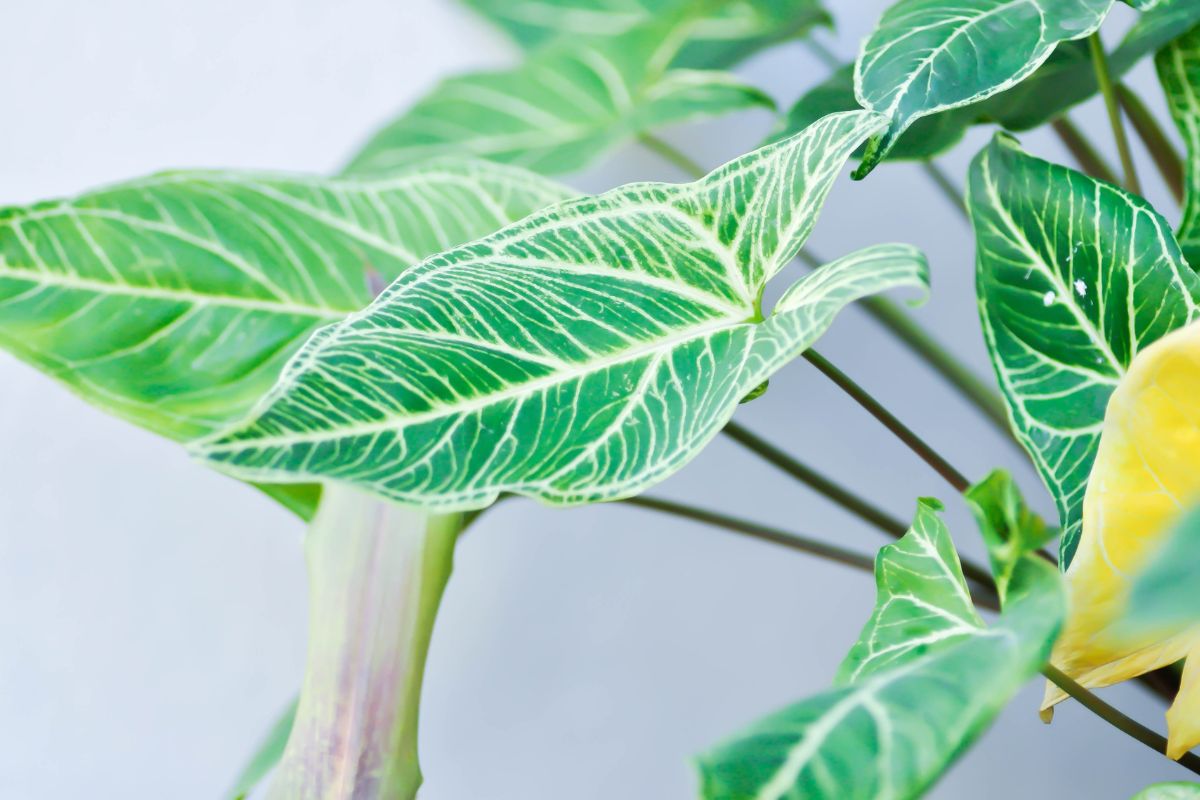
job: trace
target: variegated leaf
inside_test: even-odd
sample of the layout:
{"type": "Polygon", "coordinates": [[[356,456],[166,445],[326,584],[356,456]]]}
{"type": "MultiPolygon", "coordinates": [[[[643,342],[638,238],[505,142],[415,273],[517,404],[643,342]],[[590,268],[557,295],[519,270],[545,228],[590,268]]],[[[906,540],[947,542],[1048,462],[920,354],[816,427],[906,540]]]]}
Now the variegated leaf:
{"type": "Polygon", "coordinates": [[[958,639],[978,635],[983,623],[976,610],[965,582],[957,553],[940,517],[941,504],[932,499],[921,500],[911,528],[900,540],[881,549],[876,564],[877,595],[875,610],[839,670],[836,684],[852,684],[958,639]]]}
{"type": "Polygon", "coordinates": [[[1184,214],[1178,230],[1178,238],[1185,256],[1193,267],[1200,266],[1200,26],[1175,40],[1161,51],[1156,60],[1157,71],[1166,94],[1171,113],[1184,139],[1187,149],[1184,214]]]}
{"type": "Polygon", "coordinates": [[[688,40],[674,60],[673,66],[700,68],[723,68],[731,66],[756,51],[785,40],[803,35],[815,26],[830,24],[830,17],[818,0],[717,0],[710,2],[666,0],[465,0],[468,4],[507,31],[522,46],[530,49],[564,38],[574,41],[616,39],[659,16],[683,5],[693,9],[693,19],[689,19],[688,40]]]}
{"type": "Polygon", "coordinates": [[[1061,561],[1065,570],[1079,538],[1083,495],[1094,459],[1107,401],[1138,350],[1195,317],[1200,283],[1186,264],[1167,223],[1143,200],[1116,187],[1024,154],[1013,139],[1000,134],[976,159],[971,169],[968,199],[977,239],[977,285],[984,336],[1018,436],[1057,502],[1062,529],[1061,561]]]}
{"type": "Polygon", "coordinates": [[[1017,85],[1045,62],[1060,42],[1082,38],[1099,29],[1114,0],[901,0],[890,8],[864,44],[856,66],[856,94],[861,105],[889,117],[889,128],[869,145],[856,177],[864,177],[883,159],[908,127],[922,117],[974,103],[1017,85]]]}
{"type": "MultiPolygon", "coordinates": [[[[532,174],[495,164],[456,161],[438,163],[372,180],[210,172],[170,173],[93,192],[74,199],[0,210],[0,346],[59,380],[93,404],[162,435],[183,441],[242,417],[274,383],[283,365],[313,331],[368,304],[373,274],[385,284],[425,256],[488,233],[565,195],[564,190],[532,174]]],[[[311,499],[284,497],[290,505],[307,506],[311,499]]]]}
{"type": "Polygon", "coordinates": [[[879,591],[876,610],[842,669],[841,686],[801,702],[762,721],[699,759],[704,800],[907,800],[921,796],[990,723],[1005,704],[1045,663],[1066,608],[1060,579],[1051,565],[1027,556],[1015,572],[1005,612],[993,627],[984,627],[971,606],[949,533],[935,512],[938,506],[925,500],[913,528],[902,540],[881,550],[876,569],[879,591]]]}
{"type": "Polygon", "coordinates": [[[684,465],[726,424],[739,400],[815,341],[842,306],[868,293],[925,282],[925,265],[919,254],[904,245],[873,248],[830,265],[798,282],[764,319],[761,298],[765,283],[793,258],[809,234],[826,195],[849,154],[880,125],[878,116],[862,111],[828,117],[790,140],[746,155],[692,185],[638,184],[551,208],[486,239],[431,259],[407,273],[365,312],[320,332],[289,366],[281,382],[248,422],[195,446],[197,454],[236,476],[300,482],[318,478],[352,482],[398,500],[456,508],[486,506],[501,492],[517,492],[562,505],[631,496],[684,465]]]}
{"type": "Polygon", "coordinates": [[[725,72],[665,68],[683,40],[684,28],[670,17],[634,29],[618,39],[596,43],[565,41],[537,52],[513,70],[466,75],[449,79],[377,133],[346,167],[347,174],[367,174],[444,155],[469,155],[517,165],[549,175],[575,171],[618,143],[662,126],[758,107],[774,108],[772,99],[725,72]]]}

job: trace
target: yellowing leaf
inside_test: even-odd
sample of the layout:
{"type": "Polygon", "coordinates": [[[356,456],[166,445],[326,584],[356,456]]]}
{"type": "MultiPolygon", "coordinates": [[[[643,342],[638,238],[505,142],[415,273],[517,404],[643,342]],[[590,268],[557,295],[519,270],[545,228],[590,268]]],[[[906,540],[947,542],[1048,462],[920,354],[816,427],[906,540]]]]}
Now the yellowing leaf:
{"type": "MultiPolygon", "coordinates": [[[[1087,687],[1109,686],[1188,657],[1181,692],[1168,713],[1170,757],[1175,758],[1200,743],[1200,654],[1200,627],[1167,633],[1132,633],[1121,623],[1135,578],[1161,549],[1181,515],[1200,500],[1200,324],[1192,324],[1169,335],[1139,353],[1110,399],[1104,422],[1099,448],[1084,500],[1083,531],[1078,551],[1067,573],[1071,612],[1063,635],[1055,649],[1052,662],[1087,687]]],[[[1066,697],[1056,686],[1047,686],[1046,709],[1066,697]]]]}

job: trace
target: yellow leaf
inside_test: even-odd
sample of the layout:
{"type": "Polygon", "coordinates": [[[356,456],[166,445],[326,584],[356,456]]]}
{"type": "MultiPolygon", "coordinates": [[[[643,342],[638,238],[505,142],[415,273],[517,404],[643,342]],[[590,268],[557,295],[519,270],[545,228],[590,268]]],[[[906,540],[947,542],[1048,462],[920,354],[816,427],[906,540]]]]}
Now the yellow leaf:
{"type": "MultiPolygon", "coordinates": [[[[1200,651],[1200,627],[1169,634],[1145,634],[1134,638],[1118,625],[1126,607],[1133,578],[1160,549],[1181,513],[1200,502],[1200,324],[1194,324],[1170,334],[1138,354],[1108,404],[1097,456],[1084,499],[1083,530],[1079,548],[1067,572],[1071,609],[1063,635],[1055,647],[1051,662],[1088,688],[1108,686],[1173,663],[1200,651]]],[[[1169,756],[1175,759],[1200,743],[1200,657],[1189,658],[1181,691],[1168,714],[1169,756]]],[[[1043,708],[1048,709],[1066,697],[1058,688],[1049,683],[1043,708]]]]}

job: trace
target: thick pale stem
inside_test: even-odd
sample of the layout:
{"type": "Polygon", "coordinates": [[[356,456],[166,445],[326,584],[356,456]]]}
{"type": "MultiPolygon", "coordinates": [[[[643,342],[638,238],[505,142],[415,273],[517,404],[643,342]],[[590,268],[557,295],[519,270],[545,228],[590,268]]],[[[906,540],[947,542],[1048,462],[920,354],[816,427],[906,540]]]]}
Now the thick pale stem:
{"type": "Polygon", "coordinates": [[[269,795],[272,800],[412,800],[422,780],[417,757],[418,710],[424,666],[437,609],[452,568],[454,543],[462,527],[461,515],[435,516],[345,488],[328,486],[305,543],[310,585],[310,637],[307,667],[295,724],[269,795]]]}

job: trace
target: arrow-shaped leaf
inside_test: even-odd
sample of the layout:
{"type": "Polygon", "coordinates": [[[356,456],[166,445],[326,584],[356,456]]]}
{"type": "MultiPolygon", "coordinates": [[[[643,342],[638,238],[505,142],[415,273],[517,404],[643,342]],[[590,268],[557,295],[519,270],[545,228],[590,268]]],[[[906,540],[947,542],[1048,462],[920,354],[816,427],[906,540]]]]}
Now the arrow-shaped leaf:
{"type": "MultiPolygon", "coordinates": [[[[831,24],[830,16],[816,0],[685,0],[695,11],[696,20],[690,26],[687,42],[673,62],[674,66],[701,68],[727,68],[756,51],[789,38],[801,36],[815,26],[831,24]]],[[[551,41],[567,38],[573,41],[616,39],[680,6],[680,0],[561,0],[551,3],[540,0],[466,0],[468,4],[504,29],[523,47],[532,49],[551,41]]]]}
{"type": "Polygon", "coordinates": [[[1024,154],[1012,139],[1001,134],[972,163],[968,198],[977,238],[977,286],[984,335],[1017,433],[1058,505],[1063,534],[1061,548],[1063,568],[1069,563],[1079,536],[1083,495],[1095,456],[1107,401],[1138,350],[1195,317],[1200,283],[1185,262],[1167,223],[1143,200],[1116,187],[1024,154]]]}
{"type": "Polygon", "coordinates": [[[736,160],[693,185],[638,184],[551,208],[478,242],[433,258],[401,277],[370,309],[316,335],[251,420],[196,446],[197,454],[237,476],[297,482],[317,478],[353,482],[398,500],[458,508],[485,506],[501,492],[523,493],[554,503],[577,503],[629,496],[672,473],[694,456],[729,419],[739,400],[815,341],[843,305],[869,293],[925,282],[924,260],[908,246],[886,246],[857,253],[810,275],[788,291],[765,320],[760,305],[764,285],[796,254],[811,230],[830,186],[850,153],[880,124],[875,114],[855,112],[828,117],[792,139],[736,160]]]}
{"type": "Polygon", "coordinates": [[[665,68],[684,38],[679,13],[633,30],[618,39],[596,43],[564,41],[539,51],[513,70],[464,75],[446,80],[413,107],[378,132],[345,168],[349,174],[374,173],[440,156],[465,154],[518,165],[549,175],[576,171],[613,145],[658,127],[756,107],[774,108],[770,97],[723,72],[665,68]]]}
{"type": "MultiPolygon", "coordinates": [[[[127,183],[69,200],[0,210],[0,346],[68,385],[92,404],[173,439],[193,438],[242,417],[273,384],[282,366],[312,331],[368,304],[373,274],[386,283],[427,255],[487,233],[565,196],[564,190],[530,173],[484,162],[444,162],[372,180],[233,173],[173,173],[127,183]]],[[[285,504],[308,513],[311,498],[284,496],[285,504]]]]}
{"type": "Polygon", "coordinates": [[[1084,37],[1099,29],[1114,0],[900,0],[885,13],[876,29],[865,42],[856,66],[856,91],[860,105],[889,117],[889,128],[871,144],[855,177],[864,177],[883,159],[908,127],[922,117],[977,102],[1017,85],[1049,58],[1057,43],[1084,37]]]}
{"type": "Polygon", "coordinates": [[[988,725],[1004,705],[1044,664],[1066,608],[1060,581],[1051,565],[1026,557],[1016,571],[1004,614],[994,626],[985,628],[972,607],[954,547],[935,502],[922,501],[913,528],[898,542],[881,549],[876,568],[878,593],[876,609],[840,671],[839,687],[801,702],[762,721],[699,759],[703,797],[707,800],[825,800],[906,800],[920,796],[988,725]]]}

